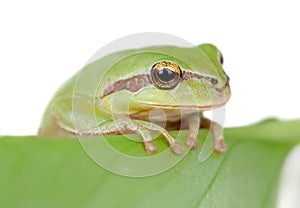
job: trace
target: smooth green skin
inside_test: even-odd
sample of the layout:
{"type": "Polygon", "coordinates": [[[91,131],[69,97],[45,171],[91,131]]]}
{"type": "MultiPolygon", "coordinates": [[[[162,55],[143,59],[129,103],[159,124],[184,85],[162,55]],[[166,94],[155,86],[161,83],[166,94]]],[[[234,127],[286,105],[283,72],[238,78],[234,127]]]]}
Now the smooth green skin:
{"type": "MultiPolygon", "coordinates": [[[[122,118],[129,116],[138,118],[133,125],[138,125],[142,123],[139,119],[147,121],[148,113],[154,109],[162,109],[166,111],[168,116],[173,115],[178,116],[180,110],[185,109],[183,114],[189,115],[192,113],[197,113],[224,105],[230,97],[230,88],[225,86],[227,79],[226,75],[220,63],[220,54],[217,48],[210,44],[205,44],[192,48],[182,48],[170,46],[157,46],[131,50],[122,51],[108,55],[98,60],[87,65],[83,69],[60,88],[51,101],[44,115],[39,131],[38,135],[44,137],[55,137],[71,135],[71,133],[79,133],[91,135],[108,134],[117,130],[120,124],[112,125],[112,122],[116,116],[122,118]],[[134,93],[124,90],[116,92],[102,98],[100,102],[98,98],[102,96],[105,88],[116,81],[128,78],[138,74],[148,74],[152,65],[160,61],[170,61],[180,66],[182,70],[195,72],[205,76],[213,77],[218,79],[218,83],[214,85],[209,82],[202,79],[193,79],[180,82],[174,89],[168,90],[159,89],[153,85],[146,86],[134,93]],[[224,89],[220,92],[215,89],[220,89],[224,89]]],[[[143,122],[143,125],[149,129],[164,132],[164,129],[155,126],[150,122],[143,122]]]]}

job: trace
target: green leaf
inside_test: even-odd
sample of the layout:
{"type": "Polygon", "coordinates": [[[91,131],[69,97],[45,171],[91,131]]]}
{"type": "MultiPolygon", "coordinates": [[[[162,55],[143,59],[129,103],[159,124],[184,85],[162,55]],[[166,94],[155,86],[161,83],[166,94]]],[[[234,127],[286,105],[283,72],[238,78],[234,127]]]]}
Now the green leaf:
{"type": "MultiPolygon", "coordinates": [[[[256,207],[275,208],[280,173],[284,160],[292,148],[300,142],[300,120],[284,122],[275,120],[269,120],[258,124],[246,127],[226,129],[225,136],[229,151],[223,154],[214,153],[208,160],[202,163],[198,162],[200,148],[190,152],[174,167],[160,174],[148,177],[136,178],[116,175],[100,167],[87,155],[77,139],[39,139],[33,136],[21,137],[6,136],[0,138],[0,207],[10,208],[15,207],[41,207],[45,208],[61,207],[65,208],[90,207],[112,208],[117,207],[140,208],[161,207],[165,208],[200,207],[208,208],[215,207],[225,208],[256,207]]],[[[120,136],[111,136],[110,145],[133,155],[145,156],[145,152],[141,144],[136,142],[125,139],[120,136]]],[[[160,138],[157,142],[159,147],[163,148],[166,144],[160,138]]],[[[200,138],[206,131],[201,131],[200,138]]],[[[96,141],[90,140],[91,144],[96,141]]]]}

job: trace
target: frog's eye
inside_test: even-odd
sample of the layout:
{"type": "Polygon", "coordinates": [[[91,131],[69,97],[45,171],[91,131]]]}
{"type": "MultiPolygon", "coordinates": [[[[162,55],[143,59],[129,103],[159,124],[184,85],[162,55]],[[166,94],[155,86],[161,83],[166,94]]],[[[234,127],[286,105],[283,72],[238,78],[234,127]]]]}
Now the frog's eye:
{"type": "Polygon", "coordinates": [[[163,61],[154,64],[151,69],[151,77],[152,81],[158,88],[165,89],[171,89],[175,87],[179,82],[182,74],[181,70],[179,66],[175,64],[170,62],[163,61]]]}
{"type": "Polygon", "coordinates": [[[223,66],[224,60],[224,58],[221,52],[219,50],[219,61],[223,66]]]}

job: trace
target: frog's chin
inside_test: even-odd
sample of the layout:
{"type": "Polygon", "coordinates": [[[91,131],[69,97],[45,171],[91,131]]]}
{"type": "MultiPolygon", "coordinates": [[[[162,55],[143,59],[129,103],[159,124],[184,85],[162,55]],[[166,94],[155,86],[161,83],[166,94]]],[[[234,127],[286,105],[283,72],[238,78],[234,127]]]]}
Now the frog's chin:
{"type": "Polygon", "coordinates": [[[149,92],[145,90],[138,93],[134,96],[132,100],[135,104],[134,107],[144,109],[142,110],[151,109],[158,109],[156,108],[167,110],[182,110],[187,109],[185,110],[205,111],[210,110],[221,107],[226,104],[230,97],[230,90],[228,87],[224,87],[220,92],[212,88],[209,92],[198,89],[191,93],[188,91],[174,92],[168,91],[156,92],[149,92]]]}
{"type": "Polygon", "coordinates": [[[150,120],[151,122],[158,123],[163,122],[163,123],[167,121],[170,122],[175,122],[183,119],[189,116],[189,115],[197,113],[208,110],[211,110],[221,106],[211,106],[213,105],[205,106],[192,106],[160,105],[151,105],[151,107],[144,111],[143,110],[132,115],[130,115],[131,118],[145,120],[150,120]]]}
{"type": "MultiPolygon", "coordinates": [[[[223,89],[223,93],[219,93],[215,94],[211,93],[211,96],[207,97],[203,97],[207,99],[201,99],[197,98],[189,97],[185,95],[181,97],[180,98],[178,103],[176,99],[174,103],[172,99],[167,99],[163,100],[163,102],[157,99],[149,100],[146,101],[142,100],[136,100],[136,105],[146,109],[159,109],[173,111],[171,110],[196,111],[203,111],[212,110],[220,107],[225,105],[228,101],[230,97],[230,89],[226,87],[226,88],[223,89]]],[[[202,96],[198,96],[196,97],[200,97],[202,96]]]]}

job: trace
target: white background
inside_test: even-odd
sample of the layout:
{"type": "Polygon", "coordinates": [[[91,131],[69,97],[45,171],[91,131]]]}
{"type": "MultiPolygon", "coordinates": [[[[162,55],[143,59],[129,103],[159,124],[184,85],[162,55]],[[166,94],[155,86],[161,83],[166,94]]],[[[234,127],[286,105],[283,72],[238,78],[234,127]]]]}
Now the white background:
{"type": "Polygon", "coordinates": [[[300,117],[298,93],[299,88],[300,36],[300,8],[297,1],[206,1],[206,3],[185,1],[180,4],[174,2],[150,1],[145,2],[139,1],[86,1],[79,3],[75,1],[52,1],[48,2],[30,1],[9,1],[0,3],[0,107],[0,135],[18,135],[35,134],[44,109],[53,94],[62,83],[81,68],[96,51],[106,44],[116,39],[133,33],[144,32],[161,32],[173,34],[189,41],[194,44],[209,42],[218,46],[224,55],[225,61],[224,67],[231,78],[232,97],[226,108],[226,116],[225,126],[238,126],[255,122],[267,117],[274,116],[285,119],[300,117]]]}
{"type": "Polygon", "coordinates": [[[226,108],[226,119],[225,126],[238,126],[255,122],[267,117],[274,116],[285,119],[300,118],[299,108],[300,104],[299,94],[300,30],[300,8],[296,0],[268,1],[257,0],[247,1],[183,1],[179,4],[174,1],[80,1],[36,1],[28,0],[26,1],[1,1],[0,8],[0,135],[24,135],[36,133],[44,108],[57,88],[72,75],[79,70],[96,51],[106,44],[118,38],[131,34],[141,32],[162,32],[172,34],[187,40],[194,44],[209,42],[218,46],[224,55],[225,61],[224,67],[231,79],[232,97],[226,108]]]}

